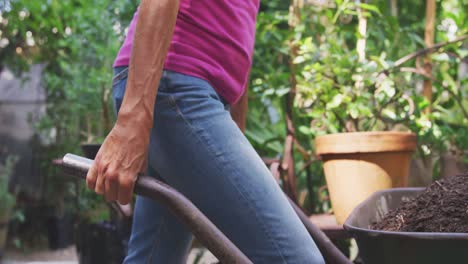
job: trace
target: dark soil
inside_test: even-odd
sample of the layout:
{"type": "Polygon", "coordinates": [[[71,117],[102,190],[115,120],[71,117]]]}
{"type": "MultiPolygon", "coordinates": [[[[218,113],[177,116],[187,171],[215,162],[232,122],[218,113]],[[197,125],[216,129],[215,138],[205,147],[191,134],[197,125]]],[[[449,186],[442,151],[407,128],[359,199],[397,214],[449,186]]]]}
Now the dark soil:
{"type": "Polygon", "coordinates": [[[468,233],[468,174],[443,179],[435,182],[431,185],[422,193],[413,199],[403,202],[400,207],[389,212],[382,221],[373,224],[372,229],[388,231],[417,232],[447,232],[468,233]]]}

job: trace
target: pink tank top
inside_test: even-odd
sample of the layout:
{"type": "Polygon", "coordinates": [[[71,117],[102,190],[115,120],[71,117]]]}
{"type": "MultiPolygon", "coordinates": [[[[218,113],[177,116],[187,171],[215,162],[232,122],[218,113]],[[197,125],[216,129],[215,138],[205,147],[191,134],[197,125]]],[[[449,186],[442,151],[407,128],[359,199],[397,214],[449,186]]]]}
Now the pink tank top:
{"type": "MultiPolygon", "coordinates": [[[[256,18],[259,7],[260,0],[181,0],[175,30],[169,51],[165,62],[164,69],[173,71],[201,78],[209,82],[222,97],[231,104],[236,102],[242,94],[246,85],[251,64],[255,38],[255,32],[256,18]]],[[[137,10],[130,25],[126,39],[118,54],[113,66],[128,66],[130,61],[131,49],[138,14],[137,10]]]]}

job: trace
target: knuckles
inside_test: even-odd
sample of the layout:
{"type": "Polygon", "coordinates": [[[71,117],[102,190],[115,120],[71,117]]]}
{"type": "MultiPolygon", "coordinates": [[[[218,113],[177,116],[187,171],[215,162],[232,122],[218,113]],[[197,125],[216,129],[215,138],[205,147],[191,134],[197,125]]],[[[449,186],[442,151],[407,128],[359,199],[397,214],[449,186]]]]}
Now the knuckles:
{"type": "Polygon", "coordinates": [[[106,180],[112,181],[113,182],[117,182],[119,178],[118,172],[114,169],[108,169],[105,174],[104,177],[105,175],[106,180]]]}
{"type": "Polygon", "coordinates": [[[133,181],[130,177],[121,177],[119,183],[120,183],[120,187],[125,189],[129,189],[132,188],[134,182],[133,181]]]}

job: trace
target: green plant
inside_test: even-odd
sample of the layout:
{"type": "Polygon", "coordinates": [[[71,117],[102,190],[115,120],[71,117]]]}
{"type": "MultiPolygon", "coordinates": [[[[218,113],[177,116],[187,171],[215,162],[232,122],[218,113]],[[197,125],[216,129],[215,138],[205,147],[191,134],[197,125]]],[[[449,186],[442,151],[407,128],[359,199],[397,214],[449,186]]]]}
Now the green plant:
{"type": "MultiPolygon", "coordinates": [[[[318,188],[325,184],[320,163],[314,161],[313,139],[318,135],[337,132],[381,130],[410,130],[418,134],[418,156],[427,159],[453,146],[466,153],[468,120],[465,113],[467,108],[467,79],[460,66],[466,59],[466,40],[442,46],[436,50],[431,50],[433,65],[433,98],[429,102],[422,94],[421,87],[424,80],[430,79],[422,71],[422,52],[408,59],[404,57],[424,49],[424,26],[425,6],[423,1],[359,1],[337,0],[333,1],[304,1],[292,18],[289,14],[289,6],[303,1],[270,1],[262,4],[257,24],[257,35],[249,94],[250,102],[247,130],[247,136],[261,154],[273,157],[283,154],[282,142],[285,136],[285,99],[291,91],[294,97],[293,122],[296,132],[296,142],[294,150],[297,180],[299,192],[307,189],[315,211],[321,211],[327,207],[316,193],[324,192],[318,188]],[[363,35],[359,30],[359,20],[367,19],[367,30],[363,35]],[[358,40],[365,40],[364,54],[357,51],[358,40]],[[430,105],[432,110],[427,112],[430,105]]],[[[436,42],[445,43],[467,34],[466,12],[462,12],[465,0],[450,0],[437,2],[436,25],[436,42]]]]}
{"type": "MultiPolygon", "coordinates": [[[[387,39],[397,38],[397,34],[408,42],[416,42],[408,46],[421,48],[417,38],[412,37],[406,29],[393,25],[395,32],[375,38],[371,35],[367,36],[360,36],[358,21],[353,22],[354,17],[361,12],[369,25],[375,24],[379,26],[391,27],[394,21],[383,18],[379,10],[376,6],[365,4],[360,5],[349,1],[343,1],[334,12],[327,7],[317,7],[305,13],[307,17],[311,17],[308,22],[315,26],[319,37],[304,35],[304,28],[297,28],[297,34],[302,37],[295,39],[299,50],[293,62],[297,65],[298,94],[296,104],[313,122],[309,125],[300,127],[301,132],[314,135],[343,132],[382,130],[391,130],[402,126],[416,128],[413,124],[427,118],[421,110],[430,105],[415,88],[424,77],[419,75],[417,71],[411,71],[398,57],[388,58],[393,44],[382,45],[384,49],[374,49],[387,39]],[[367,41],[367,48],[364,54],[360,55],[357,43],[361,40],[367,41]],[[355,25],[347,30],[343,23],[355,25]]],[[[451,50],[462,50],[461,41],[444,47],[444,51],[451,50]]],[[[407,50],[409,55],[416,50],[407,50]]],[[[450,80],[450,76],[445,76],[445,80],[450,80]]],[[[408,55],[399,53],[397,56],[408,55]]],[[[419,134],[419,129],[414,131],[419,134]]]]}
{"type": "Polygon", "coordinates": [[[40,162],[41,174],[46,176],[43,192],[42,202],[52,207],[54,215],[61,215],[66,211],[82,212],[93,209],[93,200],[99,202],[103,200],[96,195],[82,194],[83,185],[74,181],[64,180],[59,169],[52,165],[50,161],[61,157],[66,153],[81,153],[80,144],[84,142],[100,142],[111,127],[114,118],[110,98],[113,60],[123,39],[126,28],[138,4],[137,0],[108,0],[94,1],[90,0],[40,1],[18,0],[0,1],[0,68],[7,67],[18,73],[28,69],[31,64],[44,64],[42,83],[47,95],[46,114],[38,123],[33,124],[46,145],[41,147],[41,158],[40,162]]]}
{"type": "Polygon", "coordinates": [[[79,142],[96,142],[103,138],[112,126],[113,118],[110,97],[113,59],[123,39],[125,28],[136,7],[136,1],[129,0],[109,1],[74,0],[45,2],[18,0],[7,0],[0,5],[1,18],[0,26],[2,42],[0,49],[0,67],[6,66],[19,73],[35,63],[44,64],[43,82],[47,95],[47,115],[36,126],[48,140],[54,144],[71,146],[78,150],[79,142]]]}
{"type": "Polygon", "coordinates": [[[15,196],[9,192],[8,186],[9,182],[9,178],[12,174],[14,170],[14,167],[17,161],[17,156],[8,156],[6,159],[4,164],[0,164],[0,212],[8,211],[14,206],[15,202],[15,196]]]}

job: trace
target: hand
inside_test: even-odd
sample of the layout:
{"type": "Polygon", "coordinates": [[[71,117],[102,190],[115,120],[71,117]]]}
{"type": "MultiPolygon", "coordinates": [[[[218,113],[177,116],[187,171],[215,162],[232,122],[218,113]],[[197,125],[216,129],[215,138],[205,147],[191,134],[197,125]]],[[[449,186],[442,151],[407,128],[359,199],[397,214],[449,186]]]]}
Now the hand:
{"type": "Polygon", "coordinates": [[[138,173],[146,172],[147,155],[147,151],[149,140],[149,131],[146,129],[139,129],[137,125],[128,122],[123,124],[117,122],[103,143],[96,157],[92,166],[88,172],[86,181],[88,188],[94,189],[97,194],[104,195],[107,201],[118,201],[124,205],[131,202],[134,187],[138,173]]]}

